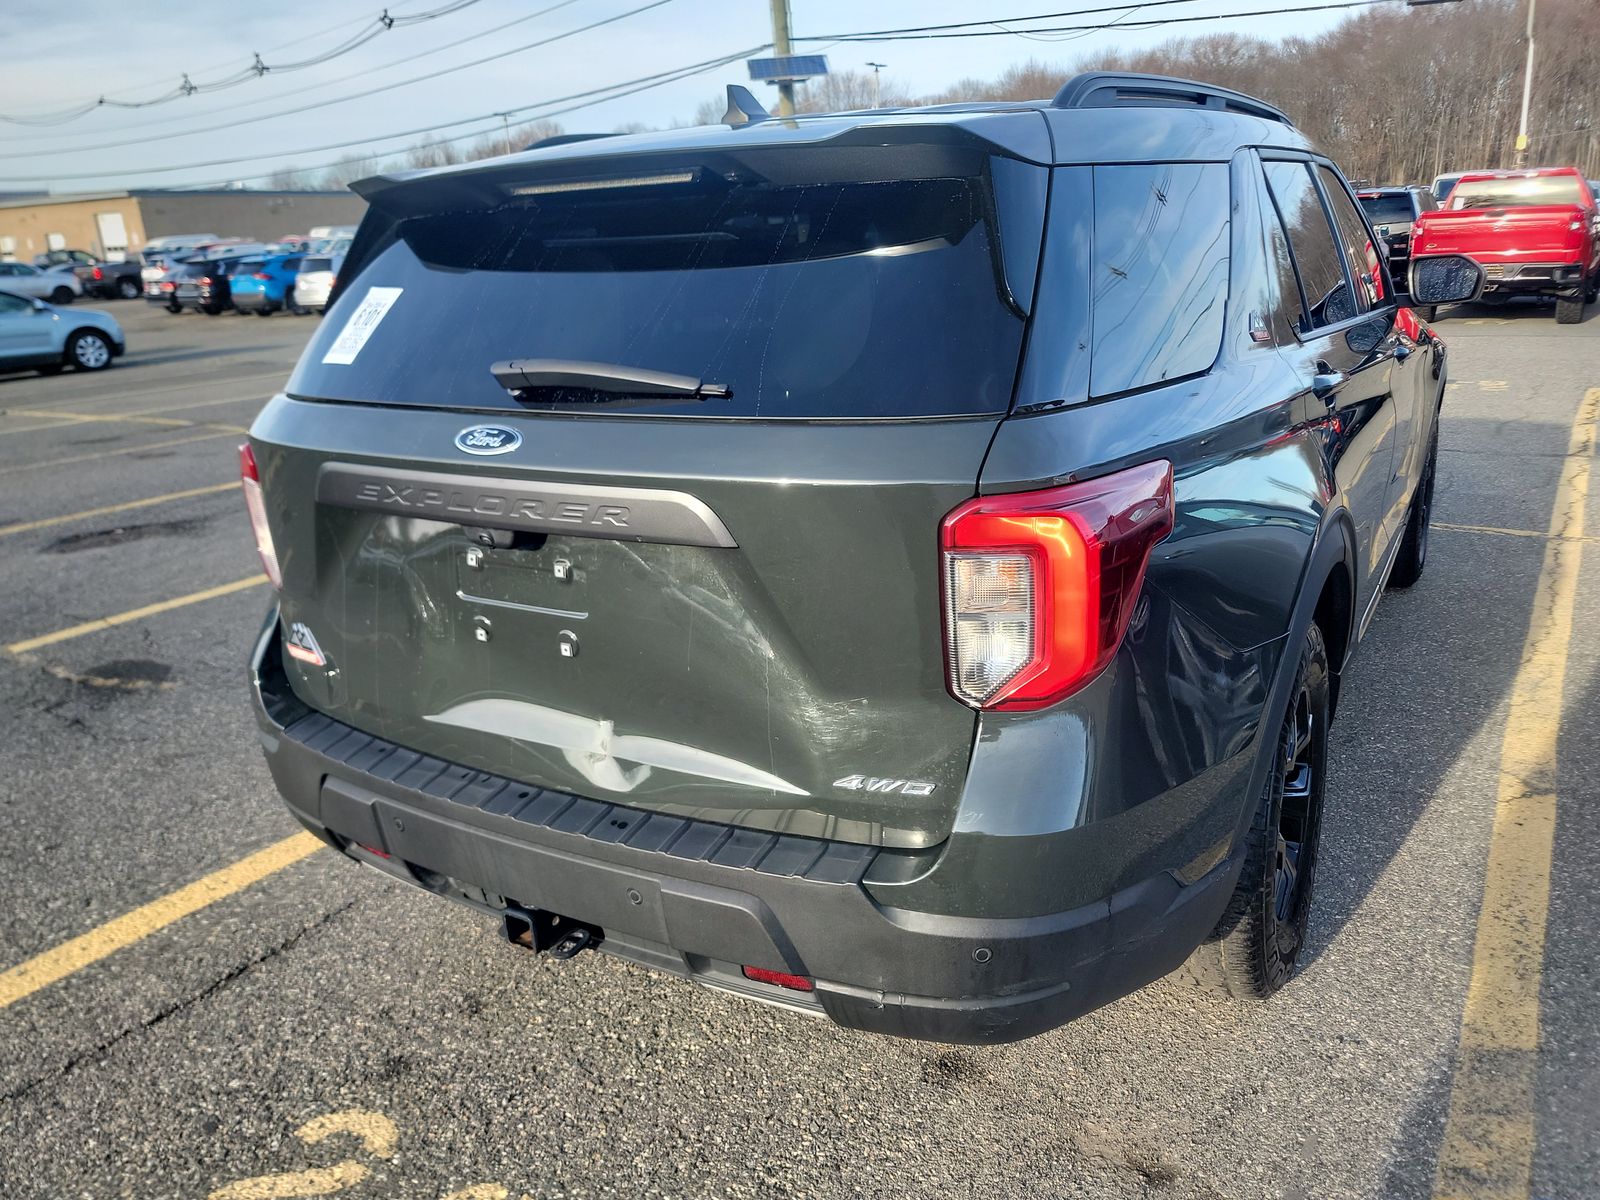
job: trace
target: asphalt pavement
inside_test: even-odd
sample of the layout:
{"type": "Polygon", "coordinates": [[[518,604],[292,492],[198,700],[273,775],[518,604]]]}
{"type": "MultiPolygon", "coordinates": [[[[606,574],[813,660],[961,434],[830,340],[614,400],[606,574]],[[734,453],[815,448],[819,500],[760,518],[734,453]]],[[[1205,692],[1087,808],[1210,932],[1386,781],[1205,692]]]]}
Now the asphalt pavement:
{"type": "MultiPolygon", "coordinates": [[[[1454,308],[1439,325],[1451,356],[1431,559],[1421,584],[1386,596],[1347,682],[1334,735],[1331,799],[1306,964],[1270,1004],[1242,1005],[1174,976],[1046,1036],[1006,1048],[950,1048],[874,1037],[710,992],[593,953],[562,964],[508,948],[488,921],[318,849],[172,916],[192,885],[294,834],[262,761],[247,701],[244,660],[268,603],[237,486],[239,433],[287,374],[317,318],[171,315],[134,301],[108,303],[129,332],[130,354],[104,374],[0,375],[0,834],[0,1195],[4,1200],[331,1195],[421,1200],[539,1197],[1433,1197],[1474,968],[1492,973],[1478,932],[1514,689],[1526,676],[1528,634],[1547,623],[1551,513],[1572,500],[1573,424],[1600,378],[1600,318],[1557,327],[1548,307],[1454,308]],[[57,963],[52,983],[17,983],[17,966],[57,963]]],[[[1537,1039],[1531,1044],[1533,1160],[1522,1199],[1573,1200],[1600,1195],[1600,697],[1600,514],[1581,541],[1569,636],[1558,640],[1565,701],[1542,715],[1559,733],[1547,931],[1521,931],[1536,951],[1537,1039]]]]}

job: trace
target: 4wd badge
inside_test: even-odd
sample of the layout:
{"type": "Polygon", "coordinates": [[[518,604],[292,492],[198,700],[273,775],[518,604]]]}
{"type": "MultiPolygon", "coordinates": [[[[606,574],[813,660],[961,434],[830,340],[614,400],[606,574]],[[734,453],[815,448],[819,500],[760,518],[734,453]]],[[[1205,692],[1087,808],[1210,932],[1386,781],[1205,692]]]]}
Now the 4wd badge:
{"type": "Polygon", "coordinates": [[[877,793],[898,793],[909,796],[927,796],[937,787],[934,783],[924,781],[873,777],[856,774],[847,776],[834,781],[833,787],[849,790],[859,790],[877,793]]]}
{"type": "Polygon", "coordinates": [[[289,627],[287,640],[285,644],[288,654],[297,660],[319,667],[326,667],[326,660],[315,637],[307,625],[301,622],[293,622],[289,627]]]}

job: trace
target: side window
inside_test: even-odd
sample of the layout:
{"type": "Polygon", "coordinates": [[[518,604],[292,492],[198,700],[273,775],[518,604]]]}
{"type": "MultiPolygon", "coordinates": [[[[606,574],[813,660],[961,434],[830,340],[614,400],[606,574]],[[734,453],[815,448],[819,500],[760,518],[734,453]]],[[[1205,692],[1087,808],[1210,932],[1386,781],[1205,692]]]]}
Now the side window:
{"type": "Polygon", "coordinates": [[[1326,166],[1318,165],[1318,171],[1350,266],[1351,276],[1356,285],[1364,310],[1377,307],[1384,299],[1383,273],[1371,236],[1339,176],[1326,166]]]}
{"type": "Polygon", "coordinates": [[[1296,324],[1302,332],[1348,320],[1360,312],[1352,298],[1339,249],[1321,202],[1305,163],[1276,161],[1264,163],[1269,186],[1286,230],[1305,300],[1296,324]]]}
{"type": "Polygon", "coordinates": [[[1219,163],[1095,167],[1094,172],[1094,245],[1091,282],[1091,395],[1108,396],[1207,370],[1220,350],[1228,290],[1230,231],[1230,190],[1227,166],[1219,163]]]}
{"type": "Polygon", "coordinates": [[[12,315],[31,311],[32,307],[31,301],[8,294],[0,293],[0,315],[12,315]]]}

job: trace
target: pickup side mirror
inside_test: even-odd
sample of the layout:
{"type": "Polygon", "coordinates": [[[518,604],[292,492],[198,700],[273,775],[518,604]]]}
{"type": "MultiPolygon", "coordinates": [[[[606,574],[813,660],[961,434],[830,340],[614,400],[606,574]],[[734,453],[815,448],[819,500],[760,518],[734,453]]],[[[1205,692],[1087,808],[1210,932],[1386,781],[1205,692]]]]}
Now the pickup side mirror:
{"type": "Polygon", "coordinates": [[[1482,267],[1470,258],[1457,255],[1442,255],[1413,260],[1410,269],[1410,293],[1413,303],[1426,307],[1440,304],[1468,302],[1478,299],[1484,286],[1485,276],[1482,267]]]}

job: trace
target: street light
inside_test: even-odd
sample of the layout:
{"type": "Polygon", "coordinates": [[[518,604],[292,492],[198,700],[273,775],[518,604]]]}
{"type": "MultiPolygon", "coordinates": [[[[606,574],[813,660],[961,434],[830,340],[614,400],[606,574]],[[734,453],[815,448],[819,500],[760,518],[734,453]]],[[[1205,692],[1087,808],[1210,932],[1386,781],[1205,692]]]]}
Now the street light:
{"type": "Polygon", "coordinates": [[[880,107],[880,72],[889,64],[878,62],[868,62],[863,65],[873,68],[873,102],[871,106],[875,109],[880,107]]]}

